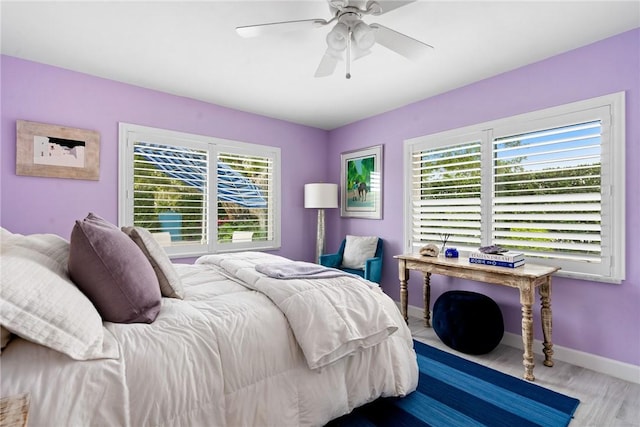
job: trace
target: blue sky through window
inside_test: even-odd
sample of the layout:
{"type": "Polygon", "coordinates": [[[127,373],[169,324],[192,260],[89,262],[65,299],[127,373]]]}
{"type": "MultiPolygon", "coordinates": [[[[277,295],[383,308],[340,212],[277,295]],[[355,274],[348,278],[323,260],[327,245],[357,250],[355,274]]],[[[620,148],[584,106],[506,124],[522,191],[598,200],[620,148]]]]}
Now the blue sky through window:
{"type": "Polygon", "coordinates": [[[516,135],[497,139],[494,144],[496,162],[514,162],[526,171],[537,171],[545,169],[572,168],[577,166],[596,165],[600,163],[601,155],[601,126],[600,121],[590,122],[516,135]]]}

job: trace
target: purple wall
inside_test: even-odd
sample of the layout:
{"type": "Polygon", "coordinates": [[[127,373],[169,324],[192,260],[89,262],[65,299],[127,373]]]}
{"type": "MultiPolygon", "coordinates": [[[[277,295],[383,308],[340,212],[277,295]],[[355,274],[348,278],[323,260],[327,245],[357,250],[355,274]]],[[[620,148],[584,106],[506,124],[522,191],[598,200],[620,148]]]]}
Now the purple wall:
{"type": "Polygon", "coordinates": [[[116,224],[118,211],[118,121],[279,147],[282,161],[282,209],[283,217],[282,249],[276,253],[293,258],[313,260],[315,252],[314,245],[316,212],[303,208],[303,183],[325,180],[326,172],[323,159],[327,158],[327,132],[141,88],[6,56],[1,56],[1,78],[0,211],[0,224],[11,231],[24,234],[42,232],[54,233],[68,239],[75,221],[91,210],[116,224]],[[99,181],[91,181],[19,176],[15,175],[16,141],[15,121],[19,119],[96,130],[101,136],[99,181]]]}
{"type": "MultiPolygon", "coordinates": [[[[399,300],[397,268],[392,256],[401,252],[403,229],[402,161],[403,141],[410,138],[620,91],[627,91],[627,280],[620,285],[556,278],[553,289],[554,328],[553,342],[562,346],[640,366],[640,266],[632,255],[640,252],[640,217],[638,213],[640,194],[634,186],[640,180],[638,164],[640,156],[640,30],[635,30],[580,49],[489,79],[329,132],[297,125],[1,55],[0,188],[0,224],[11,231],[22,233],[49,232],[68,238],[74,222],[91,210],[114,222],[117,218],[117,135],[119,121],[282,147],[282,196],[283,230],[281,254],[296,259],[313,260],[315,248],[315,211],[303,209],[303,183],[325,180],[338,183],[341,152],[384,143],[384,220],[341,219],[338,210],[327,210],[327,248],[334,251],[344,234],[379,235],[386,240],[383,285],[388,294],[399,300]],[[15,123],[18,119],[96,130],[101,134],[101,165],[99,182],[15,176],[15,123]]],[[[502,308],[507,331],[520,334],[520,308],[515,290],[478,283],[433,277],[432,302],[450,285],[482,292],[494,298],[502,308]]],[[[414,272],[409,287],[411,305],[420,306],[421,280],[414,272]]],[[[538,326],[539,318],[536,312],[536,338],[541,339],[538,326]]]]}
{"type": "MultiPolygon", "coordinates": [[[[626,183],[627,278],[621,285],[557,278],[553,282],[553,342],[558,345],[640,366],[640,263],[636,262],[640,249],[640,194],[638,190],[640,153],[640,28],[591,45],[374,117],[331,131],[329,157],[329,181],[338,182],[340,171],[340,152],[384,143],[384,207],[383,220],[342,219],[335,210],[327,212],[328,250],[334,249],[343,234],[379,235],[386,240],[383,286],[387,294],[399,301],[399,288],[396,263],[392,256],[402,252],[403,220],[403,141],[407,139],[621,91],[626,91],[626,183]]],[[[520,309],[517,292],[511,289],[473,282],[432,276],[432,303],[443,292],[451,287],[474,290],[490,295],[502,307],[507,332],[520,333],[520,309]]],[[[420,274],[413,272],[409,286],[409,303],[422,308],[420,274]]],[[[536,338],[540,340],[539,314],[535,313],[536,338]]]]}

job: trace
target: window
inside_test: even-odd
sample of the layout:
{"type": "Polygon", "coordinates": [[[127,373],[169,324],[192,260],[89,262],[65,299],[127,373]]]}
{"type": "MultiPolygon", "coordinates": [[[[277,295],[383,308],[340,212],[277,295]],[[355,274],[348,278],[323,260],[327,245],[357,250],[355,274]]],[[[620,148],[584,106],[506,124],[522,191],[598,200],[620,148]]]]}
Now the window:
{"type": "Polygon", "coordinates": [[[428,243],[441,244],[445,236],[449,236],[447,246],[457,247],[463,253],[485,245],[495,244],[525,253],[530,262],[562,266],[561,275],[618,283],[624,279],[625,242],[624,223],[625,208],[624,139],[624,94],[620,93],[479,125],[405,141],[405,206],[408,220],[405,229],[405,249],[411,252],[428,243]]]}
{"type": "Polygon", "coordinates": [[[233,250],[256,250],[280,247],[280,207],[279,203],[280,173],[280,148],[252,144],[120,123],[120,202],[119,221],[121,225],[133,225],[147,228],[163,245],[171,256],[189,256],[233,250]]]}

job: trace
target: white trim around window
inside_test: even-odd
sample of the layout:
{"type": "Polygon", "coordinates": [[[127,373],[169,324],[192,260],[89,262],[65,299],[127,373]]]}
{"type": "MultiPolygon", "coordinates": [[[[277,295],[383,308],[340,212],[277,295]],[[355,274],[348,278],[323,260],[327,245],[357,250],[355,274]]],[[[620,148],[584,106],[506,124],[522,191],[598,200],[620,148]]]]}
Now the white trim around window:
{"type": "Polygon", "coordinates": [[[266,250],[279,248],[281,241],[281,197],[280,148],[223,139],[125,123],[119,123],[119,226],[142,226],[154,234],[172,258],[196,256],[211,253],[245,250],[266,250]]]}
{"type": "Polygon", "coordinates": [[[525,253],[528,262],[561,266],[558,275],[619,284],[625,276],[625,97],[623,92],[408,140],[404,143],[404,252],[414,252],[427,243],[441,244],[441,236],[451,234],[447,246],[455,246],[464,254],[481,246],[496,244],[525,253]]]}

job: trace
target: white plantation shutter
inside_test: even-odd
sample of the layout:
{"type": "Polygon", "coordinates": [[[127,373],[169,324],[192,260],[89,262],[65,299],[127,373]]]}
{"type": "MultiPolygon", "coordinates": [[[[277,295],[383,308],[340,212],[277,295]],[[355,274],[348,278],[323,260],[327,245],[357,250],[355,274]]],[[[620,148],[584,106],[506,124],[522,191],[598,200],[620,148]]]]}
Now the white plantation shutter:
{"type": "Polygon", "coordinates": [[[194,256],[222,251],[271,249],[280,247],[280,150],[277,148],[120,123],[120,192],[119,224],[145,227],[157,237],[170,256],[194,256]]]}
{"type": "Polygon", "coordinates": [[[526,261],[562,267],[560,275],[610,282],[620,282],[625,276],[625,185],[624,93],[620,93],[465,128],[417,138],[405,142],[405,210],[407,218],[405,225],[405,249],[412,252],[428,243],[441,244],[443,233],[452,234],[446,246],[457,247],[465,255],[467,251],[494,244],[525,253],[526,261]]]}
{"type": "Polygon", "coordinates": [[[218,242],[241,243],[251,241],[271,241],[274,237],[273,195],[274,175],[274,159],[270,157],[228,152],[218,152],[217,158],[218,166],[218,180],[227,185],[218,187],[218,200],[217,209],[219,230],[218,235],[218,242]]]}
{"type": "Polygon", "coordinates": [[[208,204],[208,151],[192,149],[174,145],[165,145],[134,141],[133,180],[133,225],[147,228],[151,233],[170,232],[172,245],[184,245],[188,244],[207,245],[208,204]]]}
{"type": "Polygon", "coordinates": [[[468,249],[478,247],[481,241],[481,141],[477,139],[469,142],[432,149],[419,149],[412,153],[411,168],[411,188],[412,246],[418,248],[430,242],[442,242],[446,234],[450,235],[447,245],[468,249]]]}
{"type": "Polygon", "coordinates": [[[531,255],[578,260],[599,263],[602,257],[601,152],[602,121],[598,120],[497,138],[493,142],[493,157],[494,193],[492,199],[492,243],[519,250],[531,255]]]}

